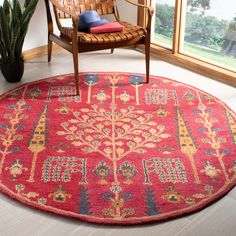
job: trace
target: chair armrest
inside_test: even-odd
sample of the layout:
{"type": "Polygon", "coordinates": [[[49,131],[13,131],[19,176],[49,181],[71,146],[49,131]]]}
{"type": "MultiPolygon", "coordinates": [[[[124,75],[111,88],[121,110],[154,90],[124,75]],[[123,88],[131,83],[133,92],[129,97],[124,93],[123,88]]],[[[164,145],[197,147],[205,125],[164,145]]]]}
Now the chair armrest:
{"type": "Polygon", "coordinates": [[[77,31],[78,30],[79,20],[79,16],[75,15],[73,15],[72,18],[73,26],[76,27],[77,31]]]}
{"type": "Polygon", "coordinates": [[[148,16],[147,24],[146,29],[149,30],[151,29],[151,20],[154,13],[154,8],[151,6],[146,5],[133,2],[132,0],[124,0],[127,2],[138,7],[141,7],[147,10],[148,16]]]}
{"type": "Polygon", "coordinates": [[[151,6],[150,6],[147,8],[148,14],[147,27],[146,25],[147,30],[149,30],[150,32],[151,27],[151,23],[152,17],[154,13],[154,8],[151,6]]]}
{"type": "Polygon", "coordinates": [[[132,0],[124,0],[127,2],[133,5],[144,8],[149,8],[149,6],[142,4],[133,2],[132,0]]]}

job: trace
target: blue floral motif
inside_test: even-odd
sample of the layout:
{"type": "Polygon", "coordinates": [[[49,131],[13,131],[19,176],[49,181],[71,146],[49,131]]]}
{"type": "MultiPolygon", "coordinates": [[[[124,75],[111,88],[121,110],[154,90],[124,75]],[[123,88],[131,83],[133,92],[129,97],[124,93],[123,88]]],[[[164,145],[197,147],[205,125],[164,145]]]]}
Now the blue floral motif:
{"type": "Polygon", "coordinates": [[[206,109],[206,113],[211,114],[215,113],[214,112],[214,109],[206,109]]]}
{"type": "Polygon", "coordinates": [[[10,126],[7,124],[0,124],[0,128],[2,129],[6,129],[10,126]]]}
{"type": "Polygon", "coordinates": [[[201,112],[199,110],[195,109],[191,111],[193,112],[191,113],[195,114],[199,114],[201,112]]]}
{"type": "Polygon", "coordinates": [[[215,151],[211,149],[207,149],[209,150],[205,150],[205,154],[210,155],[214,154],[215,151]]]}
{"type": "Polygon", "coordinates": [[[211,129],[216,132],[220,132],[221,130],[221,128],[220,127],[216,127],[211,129]]]}
{"type": "Polygon", "coordinates": [[[21,124],[20,124],[16,126],[16,129],[20,130],[24,130],[25,129],[25,125],[21,124]]]}
{"type": "Polygon", "coordinates": [[[88,84],[96,84],[97,83],[99,79],[97,75],[95,74],[86,74],[85,77],[85,79],[84,79],[87,85],[88,84]]]}
{"type": "Polygon", "coordinates": [[[207,132],[207,129],[205,128],[198,128],[198,132],[203,132],[201,133],[207,132]]]}
{"type": "Polygon", "coordinates": [[[30,106],[25,106],[24,105],[23,110],[31,110],[32,107],[30,106]]]}
{"type": "Polygon", "coordinates": [[[122,192],[121,198],[126,201],[127,200],[131,200],[132,198],[132,193],[130,192],[124,192],[123,194],[122,192]]]}
{"type": "Polygon", "coordinates": [[[113,194],[109,193],[110,192],[106,192],[101,194],[101,198],[106,201],[110,201],[113,197],[113,194]]]}
{"type": "Polygon", "coordinates": [[[15,110],[16,109],[16,105],[10,105],[6,107],[10,110],[15,110]]]}
{"type": "Polygon", "coordinates": [[[231,153],[232,152],[228,149],[224,149],[223,148],[222,153],[226,155],[231,153]]]}
{"type": "Polygon", "coordinates": [[[13,153],[16,153],[20,151],[20,148],[16,146],[14,146],[9,150],[13,153]]]}
{"type": "Polygon", "coordinates": [[[21,124],[20,124],[16,126],[16,129],[19,130],[24,130],[25,129],[25,125],[21,124]]]}
{"type": "Polygon", "coordinates": [[[137,75],[131,75],[130,78],[130,84],[134,85],[138,85],[143,83],[143,76],[137,75]]]}

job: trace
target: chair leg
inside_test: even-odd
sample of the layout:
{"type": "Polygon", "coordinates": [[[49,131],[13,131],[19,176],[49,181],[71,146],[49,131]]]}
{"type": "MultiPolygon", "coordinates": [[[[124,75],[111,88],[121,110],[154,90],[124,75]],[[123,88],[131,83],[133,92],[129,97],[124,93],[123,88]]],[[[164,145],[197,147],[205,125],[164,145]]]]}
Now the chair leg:
{"type": "Polygon", "coordinates": [[[51,60],[52,52],[52,41],[48,39],[48,46],[47,44],[48,48],[48,62],[52,61],[51,60]]]}
{"type": "Polygon", "coordinates": [[[150,40],[147,40],[146,38],[145,47],[145,53],[146,69],[146,81],[147,85],[149,83],[150,69],[150,40]]]}
{"type": "Polygon", "coordinates": [[[114,48],[111,49],[111,54],[115,53],[114,52],[114,48]]]}
{"type": "Polygon", "coordinates": [[[78,58],[78,54],[77,50],[73,50],[73,57],[74,69],[74,73],[76,88],[76,95],[78,96],[80,95],[80,91],[79,78],[79,73],[78,58]]]}

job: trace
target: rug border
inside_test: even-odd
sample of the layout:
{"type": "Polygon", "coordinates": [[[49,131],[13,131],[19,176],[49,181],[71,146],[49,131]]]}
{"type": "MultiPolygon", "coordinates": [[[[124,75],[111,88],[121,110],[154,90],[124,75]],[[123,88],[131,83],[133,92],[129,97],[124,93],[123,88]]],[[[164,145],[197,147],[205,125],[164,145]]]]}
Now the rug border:
{"type": "Polygon", "coordinates": [[[231,180],[231,184],[227,185],[224,189],[223,187],[216,193],[212,195],[208,198],[192,206],[186,207],[186,208],[173,211],[166,213],[161,213],[155,216],[137,217],[132,217],[126,218],[122,220],[107,218],[103,218],[83,215],[74,213],[70,211],[62,210],[49,206],[40,204],[30,200],[20,195],[15,193],[7,187],[0,182],[0,191],[5,195],[18,202],[24,206],[25,205],[40,211],[44,213],[52,213],[64,217],[68,217],[81,220],[85,222],[96,223],[107,225],[135,225],[139,224],[159,222],[167,220],[173,220],[179,217],[182,217],[198,212],[215,203],[223,197],[235,186],[236,182],[236,175],[231,180]],[[106,220],[106,222],[103,221],[106,220]]]}

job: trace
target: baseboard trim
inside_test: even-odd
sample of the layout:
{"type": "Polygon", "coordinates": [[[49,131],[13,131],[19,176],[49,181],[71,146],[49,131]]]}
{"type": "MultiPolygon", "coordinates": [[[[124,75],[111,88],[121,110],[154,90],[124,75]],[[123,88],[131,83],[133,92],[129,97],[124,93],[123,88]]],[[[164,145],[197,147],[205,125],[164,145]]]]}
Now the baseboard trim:
{"type": "MultiPolygon", "coordinates": [[[[28,50],[24,51],[23,54],[24,60],[30,60],[35,58],[38,57],[47,55],[48,51],[47,50],[47,45],[44,45],[42,46],[28,50]]],[[[53,49],[51,50],[56,51],[62,50],[61,49],[61,47],[55,44],[53,44],[53,49]]]]}

